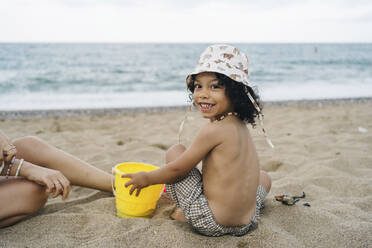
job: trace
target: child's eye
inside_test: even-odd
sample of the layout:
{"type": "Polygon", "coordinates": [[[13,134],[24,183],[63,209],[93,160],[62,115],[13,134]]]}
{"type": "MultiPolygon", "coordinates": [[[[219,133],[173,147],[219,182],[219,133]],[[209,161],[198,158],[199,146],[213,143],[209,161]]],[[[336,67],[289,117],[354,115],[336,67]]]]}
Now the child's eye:
{"type": "Polygon", "coordinates": [[[201,85],[199,84],[194,84],[194,88],[201,88],[201,85]]]}
{"type": "Polygon", "coordinates": [[[212,90],[213,89],[217,89],[221,87],[218,85],[211,85],[212,90]]]}

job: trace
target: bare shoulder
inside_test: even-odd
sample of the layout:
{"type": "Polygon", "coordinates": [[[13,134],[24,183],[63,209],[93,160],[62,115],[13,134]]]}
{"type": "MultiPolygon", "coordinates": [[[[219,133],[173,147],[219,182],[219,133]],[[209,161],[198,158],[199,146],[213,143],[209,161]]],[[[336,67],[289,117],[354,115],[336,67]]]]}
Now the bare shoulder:
{"type": "Polygon", "coordinates": [[[213,147],[217,145],[222,143],[225,139],[224,135],[223,134],[223,130],[220,125],[215,125],[219,123],[214,122],[210,122],[202,126],[199,130],[194,140],[193,145],[194,145],[198,147],[204,146],[209,148],[207,149],[213,149],[213,147]]]}
{"type": "Polygon", "coordinates": [[[247,129],[246,125],[242,125],[238,122],[233,120],[225,120],[212,122],[206,124],[199,130],[199,134],[197,136],[198,140],[212,144],[215,146],[227,142],[233,142],[239,140],[243,137],[247,137],[247,132],[246,134],[245,129],[247,129]]]}
{"type": "Polygon", "coordinates": [[[248,130],[247,126],[241,121],[237,119],[236,119],[228,118],[230,119],[225,119],[221,121],[215,122],[212,123],[215,124],[215,131],[228,136],[232,134],[237,133],[248,130]]]}
{"type": "Polygon", "coordinates": [[[192,161],[192,163],[188,163],[196,166],[196,164],[206,157],[209,152],[215,147],[219,145],[225,141],[225,137],[221,133],[222,130],[220,126],[215,123],[208,123],[201,127],[195,138],[193,142],[188,149],[184,152],[182,156],[187,160],[192,161]]]}
{"type": "Polygon", "coordinates": [[[199,131],[199,135],[203,137],[204,138],[217,138],[222,136],[225,131],[226,125],[221,122],[214,121],[216,122],[210,122],[204,125],[199,131]]]}

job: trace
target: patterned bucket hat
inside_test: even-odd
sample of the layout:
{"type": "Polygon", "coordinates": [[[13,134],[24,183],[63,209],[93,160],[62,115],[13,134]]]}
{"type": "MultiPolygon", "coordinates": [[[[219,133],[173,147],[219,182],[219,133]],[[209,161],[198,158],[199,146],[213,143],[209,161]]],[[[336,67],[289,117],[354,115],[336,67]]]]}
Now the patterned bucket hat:
{"type": "MultiPolygon", "coordinates": [[[[249,61],[247,55],[241,52],[236,48],[232,46],[224,44],[219,45],[212,45],[206,48],[199,58],[196,68],[187,76],[186,81],[188,87],[191,81],[191,76],[204,72],[214,72],[222,74],[230,78],[239,83],[241,83],[247,86],[250,86],[249,73],[249,61]]],[[[262,130],[266,139],[267,143],[272,147],[274,147],[271,141],[267,136],[263,124],[263,115],[261,110],[258,105],[254,99],[248,91],[245,92],[254,106],[258,112],[258,116],[262,130]]]]}
{"type": "Polygon", "coordinates": [[[188,85],[190,82],[191,75],[195,75],[202,72],[215,72],[223,74],[228,77],[232,79],[245,85],[249,86],[249,72],[248,67],[249,67],[247,55],[241,52],[236,48],[229,45],[213,45],[206,48],[199,58],[197,65],[193,72],[188,75],[186,81],[188,85]]]}

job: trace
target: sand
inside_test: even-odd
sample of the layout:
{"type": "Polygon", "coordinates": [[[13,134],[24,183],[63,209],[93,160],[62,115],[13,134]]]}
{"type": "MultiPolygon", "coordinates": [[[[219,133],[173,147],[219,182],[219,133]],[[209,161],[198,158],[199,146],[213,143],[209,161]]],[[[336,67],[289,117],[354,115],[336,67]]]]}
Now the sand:
{"type": "MultiPolygon", "coordinates": [[[[242,237],[225,236],[214,238],[202,236],[192,231],[188,224],[171,220],[169,216],[175,206],[161,197],[153,217],[149,219],[138,218],[128,219],[116,217],[115,199],[110,194],[75,186],[66,202],[59,199],[50,199],[45,207],[35,216],[10,227],[0,230],[0,247],[222,247],[372,247],[372,101],[324,101],[320,103],[270,103],[264,108],[266,129],[276,147],[272,150],[267,146],[259,128],[251,129],[260,158],[261,168],[269,173],[273,180],[272,189],[269,194],[257,229],[242,237]],[[301,194],[306,193],[306,197],[293,206],[286,206],[274,200],[274,196],[284,194],[301,194]],[[304,206],[308,202],[310,207],[304,206]]],[[[1,113],[0,128],[13,138],[29,135],[35,135],[109,173],[116,163],[128,161],[145,161],[159,166],[163,165],[165,150],[178,141],[178,128],[186,111],[180,108],[146,111],[106,111],[67,115],[60,112],[41,115],[29,114],[1,113]]],[[[200,125],[206,122],[194,111],[187,121],[181,140],[185,145],[189,145],[200,125]]]]}

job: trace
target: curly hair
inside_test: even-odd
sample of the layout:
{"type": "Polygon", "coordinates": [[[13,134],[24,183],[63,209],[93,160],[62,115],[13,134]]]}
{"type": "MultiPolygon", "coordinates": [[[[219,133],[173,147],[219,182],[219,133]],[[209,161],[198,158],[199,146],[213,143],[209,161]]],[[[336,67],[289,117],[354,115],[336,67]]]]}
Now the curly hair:
{"type": "MultiPolygon", "coordinates": [[[[235,112],[238,113],[238,118],[242,120],[242,121],[246,123],[250,123],[254,128],[256,124],[255,119],[259,113],[249,98],[246,92],[249,92],[261,110],[263,108],[262,104],[258,95],[252,88],[234,80],[223,74],[217,73],[215,72],[216,77],[221,85],[225,86],[225,95],[229,98],[235,112]]],[[[191,75],[187,80],[187,86],[189,91],[191,92],[190,99],[191,101],[195,89],[194,84],[195,79],[197,75],[191,75]]]]}

